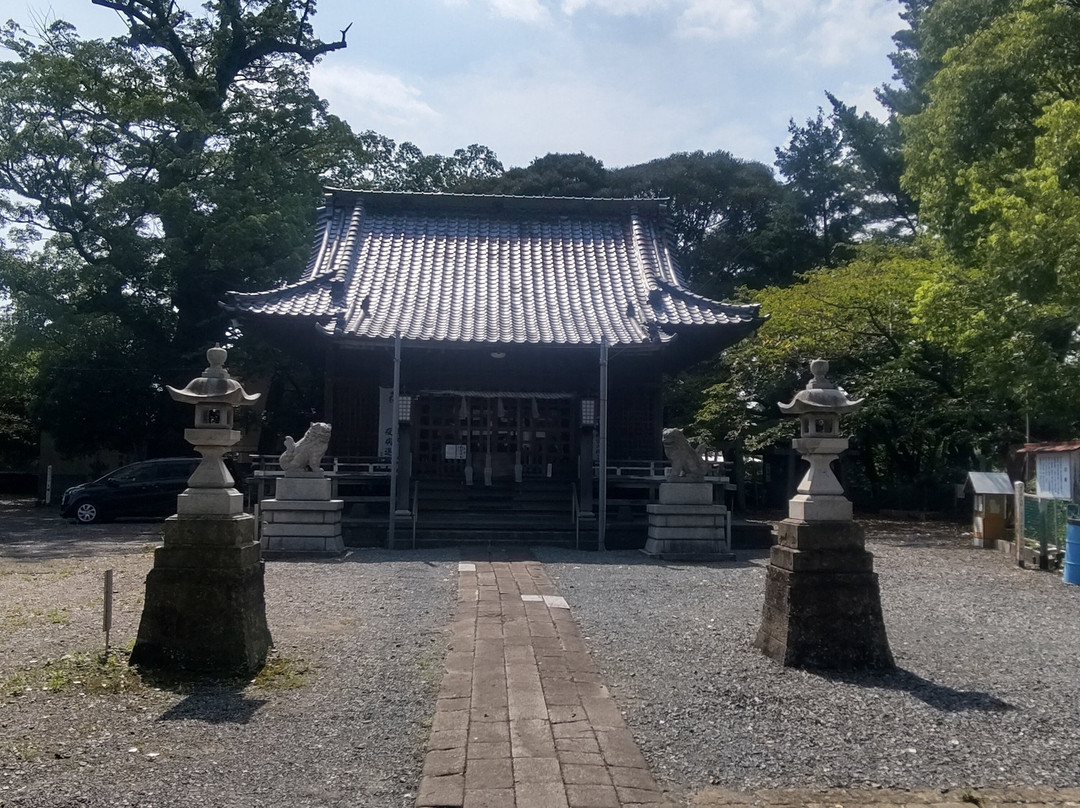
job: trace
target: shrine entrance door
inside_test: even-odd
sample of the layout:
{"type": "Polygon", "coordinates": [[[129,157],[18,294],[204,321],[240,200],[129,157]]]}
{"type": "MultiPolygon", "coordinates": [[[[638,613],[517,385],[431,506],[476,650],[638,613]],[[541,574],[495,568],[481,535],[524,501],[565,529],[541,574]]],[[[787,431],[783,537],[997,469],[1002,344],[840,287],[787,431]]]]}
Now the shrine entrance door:
{"type": "Polygon", "coordinates": [[[571,479],[577,472],[577,398],[571,394],[441,391],[416,395],[414,406],[416,421],[414,468],[417,475],[433,477],[471,476],[477,483],[542,478],[571,479]]]}

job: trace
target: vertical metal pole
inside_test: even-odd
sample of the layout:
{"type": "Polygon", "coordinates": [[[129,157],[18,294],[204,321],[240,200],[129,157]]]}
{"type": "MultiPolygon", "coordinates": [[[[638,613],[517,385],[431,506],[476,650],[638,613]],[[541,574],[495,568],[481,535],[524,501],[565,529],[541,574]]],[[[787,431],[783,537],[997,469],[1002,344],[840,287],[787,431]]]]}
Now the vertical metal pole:
{"type": "Polygon", "coordinates": [[[397,501],[399,455],[399,430],[398,411],[400,391],[401,339],[400,332],[395,334],[393,388],[391,449],[391,468],[388,543],[388,549],[395,550],[395,532],[397,501]]]}
{"type": "Polygon", "coordinates": [[[45,497],[45,505],[51,505],[53,480],[53,465],[49,464],[47,468],[46,476],[45,497]]]}
{"type": "Polygon", "coordinates": [[[599,488],[598,515],[598,550],[606,550],[607,479],[608,425],[608,345],[605,336],[601,342],[600,367],[599,435],[599,477],[598,484],[599,488]]]}
{"type": "Polygon", "coordinates": [[[1014,484],[1014,537],[1016,544],[1015,561],[1019,564],[1022,558],[1022,550],[1025,534],[1024,524],[1025,514],[1024,483],[1017,480],[1014,484]]]}
{"type": "Polygon", "coordinates": [[[103,620],[103,630],[105,633],[105,656],[108,656],[110,649],[110,639],[113,605],[113,569],[105,570],[104,577],[104,597],[103,620]]]}

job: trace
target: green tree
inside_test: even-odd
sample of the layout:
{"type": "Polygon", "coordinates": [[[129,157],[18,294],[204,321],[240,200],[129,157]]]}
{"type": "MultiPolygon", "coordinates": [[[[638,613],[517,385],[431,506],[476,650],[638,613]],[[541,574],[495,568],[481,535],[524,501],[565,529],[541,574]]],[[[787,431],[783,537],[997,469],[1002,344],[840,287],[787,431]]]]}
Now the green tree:
{"type": "Polygon", "coordinates": [[[907,170],[903,181],[920,203],[921,220],[940,237],[956,268],[940,274],[921,294],[917,314],[938,344],[964,357],[983,386],[1006,390],[1011,411],[1031,413],[1036,431],[1048,437],[1073,437],[1079,423],[1070,399],[1077,388],[1080,315],[1077,256],[1080,249],[1079,188],[1077,182],[1080,147],[1075,131],[1080,84],[1080,8],[1053,0],[1027,0],[975,4],[981,13],[964,13],[954,4],[940,0],[924,23],[941,41],[953,43],[943,54],[941,68],[926,85],[928,102],[919,113],[903,121],[907,170]]]}
{"type": "Polygon", "coordinates": [[[739,286],[755,288],[789,282],[795,273],[809,268],[814,248],[814,237],[806,228],[797,209],[797,198],[777,182],[770,168],[760,163],[742,160],[723,150],[709,153],[699,151],[673,154],[650,162],[610,171],[611,182],[618,195],[667,198],[681,266],[691,286],[700,293],[720,298],[731,297],[739,286]]]}
{"type": "MultiPolygon", "coordinates": [[[[20,348],[16,343],[10,310],[0,310],[0,469],[27,469],[37,452],[38,445],[36,424],[31,412],[32,400],[32,390],[36,374],[35,355],[20,348]]],[[[9,256],[0,255],[0,261],[11,260],[9,256]]]]}
{"type": "Polygon", "coordinates": [[[812,229],[818,237],[820,260],[827,262],[836,260],[831,253],[837,245],[848,243],[861,232],[866,222],[864,199],[858,172],[847,154],[841,129],[818,108],[817,116],[800,127],[792,119],[789,123],[789,140],[785,146],[776,148],[776,166],[800,199],[800,207],[812,229]]]}
{"type": "Polygon", "coordinates": [[[970,388],[967,368],[929,338],[916,314],[920,291],[940,274],[941,259],[931,247],[868,244],[858,248],[852,260],[840,266],[813,270],[788,287],[770,287],[751,295],[770,316],[756,336],[727,351],[721,360],[720,377],[698,414],[697,428],[721,440],[755,451],[792,437],[796,428],[793,419],[781,416],[775,403],[788,400],[805,384],[809,361],[819,357],[831,360],[830,378],[867,403],[848,421],[859,470],[873,501],[881,502],[884,491],[929,492],[942,482],[957,481],[978,457],[995,453],[1013,434],[999,416],[1002,397],[991,390],[970,388]]]}
{"type": "Polygon", "coordinates": [[[107,41],[80,39],[70,25],[59,21],[32,37],[8,22],[0,42],[15,57],[0,64],[0,226],[25,245],[46,244],[27,261],[0,269],[0,289],[14,302],[16,324],[40,351],[41,372],[36,382],[37,411],[63,451],[77,452],[109,447],[131,452],[171,450],[155,440],[179,440],[179,431],[162,429],[159,421],[174,409],[161,392],[163,383],[184,383],[204,362],[205,347],[226,337],[229,317],[216,305],[226,291],[262,289],[296,278],[304,266],[323,184],[435,189],[501,168],[491,151],[475,145],[444,159],[369,133],[357,137],[310,88],[307,76],[311,63],[346,46],[345,33],[329,42],[314,36],[314,0],[210,0],[197,15],[168,0],[93,0],[126,20],[128,36],[107,41]],[[130,423],[72,416],[72,400],[130,410],[130,423]]]}
{"type": "Polygon", "coordinates": [[[613,196],[610,176],[602,161],[582,153],[550,153],[535,159],[526,167],[511,168],[498,176],[492,176],[488,173],[463,177],[454,189],[466,192],[532,196],[588,197],[613,196]]]}
{"type": "Polygon", "coordinates": [[[842,102],[832,94],[826,93],[833,109],[830,120],[841,133],[847,159],[855,169],[857,187],[861,198],[860,203],[865,219],[863,226],[865,233],[889,240],[907,240],[913,238],[918,230],[916,205],[902,185],[903,163],[903,146],[898,117],[894,113],[884,123],[868,113],[858,114],[857,109],[842,102]]]}
{"type": "Polygon", "coordinates": [[[897,0],[903,8],[900,17],[908,25],[892,36],[896,49],[889,57],[895,70],[893,77],[900,85],[885,85],[878,89],[876,94],[879,101],[895,115],[914,115],[926,102],[922,87],[934,69],[929,58],[923,58],[923,18],[936,0],[897,0]]]}

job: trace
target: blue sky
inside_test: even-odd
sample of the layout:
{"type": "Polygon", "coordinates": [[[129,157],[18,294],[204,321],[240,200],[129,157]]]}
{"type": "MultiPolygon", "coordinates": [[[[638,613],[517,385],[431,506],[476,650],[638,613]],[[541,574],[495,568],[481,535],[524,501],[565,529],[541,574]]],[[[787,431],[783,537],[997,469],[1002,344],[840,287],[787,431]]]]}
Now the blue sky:
{"type": "MultiPolygon", "coordinates": [[[[724,149],[739,157],[773,163],[775,147],[785,143],[789,118],[801,123],[827,105],[826,89],[862,110],[880,113],[872,89],[891,80],[891,35],[902,26],[896,0],[321,0],[314,25],[322,39],[335,39],[351,21],[347,50],[330,55],[313,70],[312,84],[356,130],[372,129],[400,141],[410,140],[426,152],[446,153],[475,142],[492,147],[507,167],[524,164],[549,152],[586,152],[612,167],[642,162],[679,151],[724,149]]],[[[84,36],[113,35],[121,30],[116,15],[85,0],[14,0],[1,14],[30,27],[38,19],[63,18],[75,23],[84,36]]]]}

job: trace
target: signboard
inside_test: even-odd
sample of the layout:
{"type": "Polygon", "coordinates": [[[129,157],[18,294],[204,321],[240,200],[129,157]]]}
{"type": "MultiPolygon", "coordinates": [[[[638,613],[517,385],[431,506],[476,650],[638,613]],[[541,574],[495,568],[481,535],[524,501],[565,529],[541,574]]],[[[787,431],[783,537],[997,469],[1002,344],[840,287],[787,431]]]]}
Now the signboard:
{"type": "Polygon", "coordinates": [[[467,444],[447,444],[444,448],[444,456],[446,460],[467,460],[467,444]]]}
{"type": "Polygon", "coordinates": [[[385,387],[379,387],[379,435],[378,456],[384,458],[390,458],[392,454],[394,417],[395,411],[394,405],[393,388],[385,387]]]}
{"type": "Polygon", "coordinates": [[[1036,469],[1037,497],[1047,499],[1072,500],[1072,485],[1070,469],[1070,454],[1066,452],[1054,452],[1036,454],[1036,469]]]}

